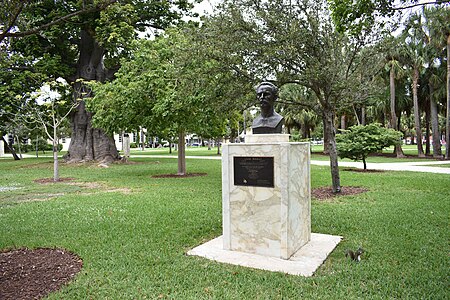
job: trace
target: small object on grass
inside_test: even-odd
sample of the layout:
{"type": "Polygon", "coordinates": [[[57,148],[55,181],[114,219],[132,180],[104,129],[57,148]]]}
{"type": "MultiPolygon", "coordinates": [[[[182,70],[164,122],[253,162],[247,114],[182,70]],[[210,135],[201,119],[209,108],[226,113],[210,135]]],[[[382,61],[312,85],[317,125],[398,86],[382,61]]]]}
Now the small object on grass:
{"type": "Polygon", "coordinates": [[[364,251],[365,250],[360,247],[355,252],[351,250],[347,250],[345,254],[346,257],[350,257],[352,260],[357,262],[361,261],[361,256],[364,251]]]}

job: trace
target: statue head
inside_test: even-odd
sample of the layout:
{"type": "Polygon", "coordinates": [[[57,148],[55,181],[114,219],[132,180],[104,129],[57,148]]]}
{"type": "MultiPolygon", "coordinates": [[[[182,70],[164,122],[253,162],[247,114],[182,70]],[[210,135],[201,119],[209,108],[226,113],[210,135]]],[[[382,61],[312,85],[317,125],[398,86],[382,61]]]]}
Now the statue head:
{"type": "Polygon", "coordinates": [[[252,130],[253,134],[281,133],[284,122],[283,117],[274,111],[274,104],[278,97],[278,89],[273,83],[269,82],[261,82],[256,88],[256,92],[257,98],[260,103],[261,112],[259,116],[254,119],[252,125],[252,130]]]}
{"type": "Polygon", "coordinates": [[[273,83],[269,82],[262,82],[257,86],[256,91],[257,98],[260,104],[261,110],[262,110],[262,114],[272,113],[273,107],[275,102],[278,97],[278,89],[273,83]]]}

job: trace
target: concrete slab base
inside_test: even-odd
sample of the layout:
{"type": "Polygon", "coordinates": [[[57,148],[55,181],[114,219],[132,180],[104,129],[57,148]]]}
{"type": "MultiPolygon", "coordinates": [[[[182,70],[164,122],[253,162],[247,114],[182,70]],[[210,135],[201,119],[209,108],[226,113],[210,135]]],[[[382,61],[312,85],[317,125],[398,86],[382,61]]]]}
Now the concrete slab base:
{"type": "Polygon", "coordinates": [[[307,277],[312,276],[317,269],[325,260],[341,240],[342,236],[336,236],[323,234],[311,233],[311,240],[294,254],[288,261],[280,258],[264,256],[236,251],[224,250],[222,236],[220,236],[197,247],[187,252],[188,255],[193,255],[202,257],[219,262],[276,272],[281,272],[293,275],[298,275],[307,277]]]}

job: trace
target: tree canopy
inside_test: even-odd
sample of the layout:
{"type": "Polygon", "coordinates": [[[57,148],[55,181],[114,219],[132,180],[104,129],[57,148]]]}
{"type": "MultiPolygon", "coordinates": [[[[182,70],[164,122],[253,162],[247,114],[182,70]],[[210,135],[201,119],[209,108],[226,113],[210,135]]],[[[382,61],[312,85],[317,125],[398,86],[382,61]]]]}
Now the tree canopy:
{"type": "Polygon", "coordinates": [[[427,1],[409,0],[403,0],[399,1],[391,0],[360,0],[356,1],[348,0],[328,0],[333,19],[337,27],[337,30],[341,32],[346,31],[354,34],[371,28],[377,23],[375,19],[380,19],[384,18],[385,21],[396,14],[404,10],[418,6],[422,6],[430,4],[435,4],[437,5],[449,2],[445,0],[431,0],[427,1]]]}
{"type": "MultiPolygon", "coordinates": [[[[104,81],[113,78],[115,72],[120,66],[120,58],[129,57],[131,42],[137,38],[139,31],[151,34],[179,21],[192,8],[192,3],[188,0],[171,1],[165,0],[152,1],[110,0],[56,1],[24,1],[10,0],[5,2],[6,8],[0,18],[0,32],[2,56],[2,72],[19,71],[27,71],[29,76],[20,75],[13,77],[23,89],[28,87],[27,77],[42,74],[34,87],[40,86],[44,80],[49,80],[61,77],[74,84],[73,99],[82,99],[87,91],[83,82],[76,79],[104,81]]],[[[72,136],[68,154],[69,160],[110,160],[118,157],[112,138],[105,135],[102,131],[91,126],[91,115],[82,103],[71,116],[72,128],[72,136]]],[[[14,95],[18,92],[7,84],[12,78],[4,78],[7,91],[1,92],[14,95]]],[[[15,101],[10,98],[1,98],[2,104],[15,101]]]]}
{"type": "Polygon", "coordinates": [[[142,40],[137,43],[131,59],[123,62],[122,66],[116,74],[116,79],[105,84],[97,83],[93,85],[95,95],[88,103],[91,110],[95,112],[93,119],[95,125],[104,128],[110,132],[130,131],[140,126],[145,127],[148,131],[160,136],[164,133],[179,136],[179,147],[184,147],[184,133],[193,132],[205,136],[219,137],[225,134],[226,124],[231,118],[234,109],[238,109],[244,101],[245,93],[240,95],[240,99],[231,99],[237,82],[231,83],[232,77],[227,72],[219,71],[220,66],[215,61],[205,59],[200,50],[201,45],[195,44],[191,34],[186,34],[192,29],[186,28],[177,29],[172,28],[154,40],[142,40]]]}

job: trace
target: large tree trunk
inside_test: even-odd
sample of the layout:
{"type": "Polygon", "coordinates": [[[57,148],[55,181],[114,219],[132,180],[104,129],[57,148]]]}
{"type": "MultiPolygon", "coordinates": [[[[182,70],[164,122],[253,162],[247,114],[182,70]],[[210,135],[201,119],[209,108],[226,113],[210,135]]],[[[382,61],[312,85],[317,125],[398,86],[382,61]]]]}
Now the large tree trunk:
{"type": "MultiPolygon", "coordinates": [[[[71,162],[96,160],[108,163],[118,159],[119,155],[113,137],[108,135],[102,130],[97,128],[93,128],[91,124],[92,115],[86,109],[83,101],[77,108],[71,116],[72,130],[71,141],[65,159],[71,162]]],[[[78,61],[76,79],[104,81],[106,76],[106,72],[103,63],[104,50],[86,30],[82,30],[80,44],[80,56],[78,61]]],[[[81,82],[76,82],[74,90],[74,99],[82,99],[89,96],[90,92],[89,88],[81,82]]]]}
{"type": "Polygon", "coordinates": [[[340,177],[338,165],[338,158],[336,146],[334,119],[334,114],[331,108],[324,108],[323,116],[324,122],[326,125],[326,129],[324,133],[324,137],[327,136],[327,144],[324,145],[328,152],[330,157],[330,165],[331,169],[332,185],[333,193],[340,193],[341,191],[340,181],[340,177]]]}
{"type": "Polygon", "coordinates": [[[423,151],[422,140],[422,136],[420,118],[420,114],[418,100],[418,91],[417,93],[419,75],[419,71],[417,67],[414,68],[413,79],[413,83],[412,87],[413,93],[414,118],[415,124],[415,128],[417,140],[418,157],[425,157],[425,155],[423,151]]]}
{"type": "Polygon", "coordinates": [[[446,121],[446,153],[445,157],[447,160],[450,159],[450,107],[450,33],[447,37],[447,81],[446,85],[447,91],[447,102],[446,121]]]}
{"type": "Polygon", "coordinates": [[[441,147],[440,139],[440,135],[438,119],[438,109],[437,104],[434,100],[433,98],[434,88],[432,84],[431,83],[429,84],[430,88],[430,106],[431,126],[433,141],[432,140],[433,149],[433,157],[438,158],[442,158],[441,147]]]}

